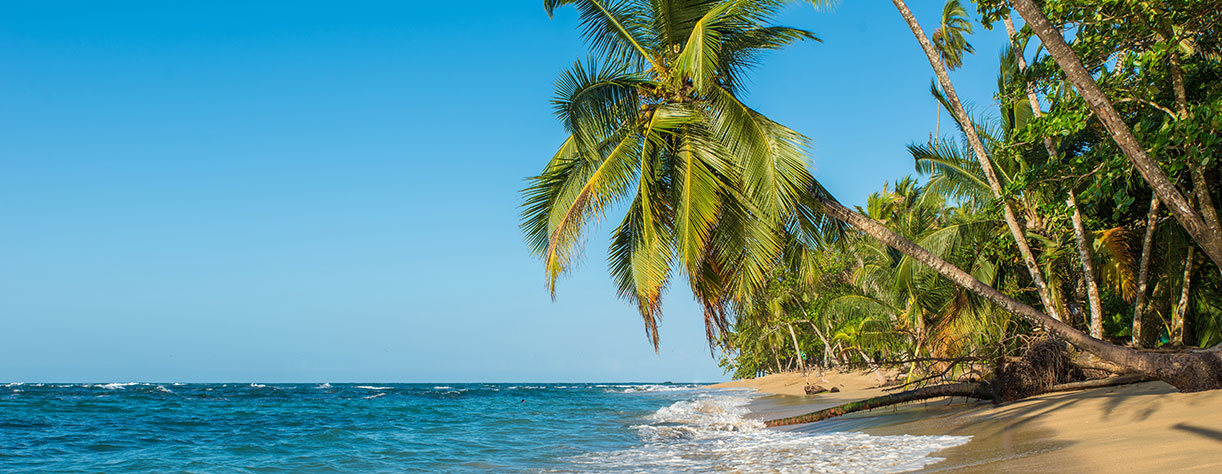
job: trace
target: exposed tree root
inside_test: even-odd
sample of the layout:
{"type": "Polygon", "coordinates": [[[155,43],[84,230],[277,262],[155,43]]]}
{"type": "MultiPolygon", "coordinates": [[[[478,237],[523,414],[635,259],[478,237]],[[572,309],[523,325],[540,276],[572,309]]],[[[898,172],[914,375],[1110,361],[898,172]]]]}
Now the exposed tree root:
{"type": "Polygon", "coordinates": [[[1155,379],[1142,375],[1126,375],[1099,379],[1095,379],[1054,385],[1048,391],[1048,393],[1053,392],[1072,391],[1123,385],[1151,381],[1155,379]]]}

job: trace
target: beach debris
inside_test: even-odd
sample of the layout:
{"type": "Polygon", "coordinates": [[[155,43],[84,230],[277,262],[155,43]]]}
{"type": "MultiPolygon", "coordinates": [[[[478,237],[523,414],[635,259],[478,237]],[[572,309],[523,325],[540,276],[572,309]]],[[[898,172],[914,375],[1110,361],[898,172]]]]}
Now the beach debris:
{"type": "MultiPolygon", "coordinates": [[[[830,390],[819,385],[808,384],[804,388],[805,393],[808,395],[813,395],[826,392],[830,390]]],[[[840,391],[834,388],[830,391],[840,391]]]]}
{"type": "Polygon", "coordinates": [[[963,397],[987,400],[993,400],[993,394],[989,384],[978,382],[962,382],[921,388],[844,404],[818,411],[798,416],[769,420],[765,422],[766,426],[771,427],[814,422],[855,412],[926,399],[946,397],[963,397]]]}

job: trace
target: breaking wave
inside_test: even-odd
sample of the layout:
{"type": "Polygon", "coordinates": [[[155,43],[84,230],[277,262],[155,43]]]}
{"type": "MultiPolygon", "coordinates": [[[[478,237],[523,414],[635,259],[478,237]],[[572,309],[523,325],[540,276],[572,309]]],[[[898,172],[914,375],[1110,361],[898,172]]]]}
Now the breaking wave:
{"type": "Polygon", "coordinates": [[[647,418],[648,423],[634,426],[642,444],[628,449],[583,454],[571,460],[580,472],[628,472],[655,473],[724,471],[742,473],[884,473],[917,469],[942,459],[929,456],[938,450],[966,443],[971,437],[953,436],[879,436],[850,432],[822,433],[817,434],[765,429],[761,421],[746,417],[750,394],[701,393],[696,399],[676,402],[658,410],[647,418]]]}

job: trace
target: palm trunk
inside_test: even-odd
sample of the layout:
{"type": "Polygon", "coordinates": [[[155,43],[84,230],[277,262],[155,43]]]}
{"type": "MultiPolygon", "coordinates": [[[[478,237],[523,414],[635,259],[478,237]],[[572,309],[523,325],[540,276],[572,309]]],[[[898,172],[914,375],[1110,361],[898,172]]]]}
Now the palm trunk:
{"type": "Polygon", "coordinates": [[[794,347],[795,352],[795,356],[798,362],[799,367],[805,377],[807,371],[806,366],[799,347],[795,332],[791,323],[786,323],[788,327],[792,340],[794,347]]]}
{"type": "MultiPolygon", "coordinates": [[[[1102,338],[1102,312],[1093,260],[1087,241],[1084,227],[1081,222],[1081,213],[1076,201],[1076,196],[1071,188],[1067,202],[1071,212],[1074,231],[1087,290],[1087,295],[1090,311],[1090,330],[1092,337],[1102,338]]],[[[1025,58],[1022,51],[1018,51],[1019,44],[1016,40],[1016,31],[1011,18],[1007,15],[1003,17],[1003,22],[1014,47],[1020,71],[1025,70],[1026,66],[1025,58]]],[[[1038,99],[1029,82],[1025,87],[1026,94],[1031,106],[1033,116],[1039,118],[1043,115],[1038,99]]],[[[1042,141],[1050,159],[1060,155],[1051,137],[1045,136],[1042,141]]]]}
{"type": "Polygon", "coordinates": [[[1131,345],[1135,347],[1142,347],[1144,343],[1143,324],[1144,310],[1147,287],[1149,265],[1151,257],[1153,234],[1155,229],[1160,202],[1155,195],[1151,201],[1143,243],[1139,266],[1137,292],[1134,304],[1131,345]]]}
{"type": "Polygon", "coordinates": [[[905,255],[926,265],[955,284],[980,296],[1037,327],[1041,327],[1049,333],[1101,358],[1137,373],[1145,374],[1163,381],[1185,392],[1222,388],[1222,352],[1159,353],[1143,352],[1109,343],[1089,336],[1056,319],[1002,293],[955,266],[892,231],[879,222],[852,211],[835,201],[817,193],[811,196],[820,202],[825,214],[844,222],[877,239],[905,255]]]}
{"type": "Polygon", "coordinates": [[[1172,315],[1172,324],[1170,338],[1170,342],[1175,345],[1185,345],[1185,319],[1188,308],[1188,302],[1190,294],[1191,280],[1195,255],[1194,256],[1195,248],[1189,245],[1185,260],[1180,299],[1172,315]]]}
{"type": "Polygon", "coordinates": [[[940,103],[937,108],[936,114],[935,131],[934,136],[932,141],[940,141],[940,112],[942,109],[940,103]]]}
{"type": "Polygon", "coordinates": [[[1059,65],[1069,81],[1087,102],[1094,113],[1108,130],[1119,148],[1126,154],[1138,172],[1147,182],[1197,244],[1201,247],[1215,264],[1222,267],[1222,234],[1213,231],[1150,157],[1075,54],[1066,43],[1061,33],[1051,24],[1032,0],[1011,0],[1011,4],[1038,36],[1048,52],[1059,65]]]}
{"type": "Polygon", "coordinates": [[[1069,190],[1068,205],[1072,209],[1071,217],[1084,276],[1090,308],[1090,335],[1095,338],[1102,339],[1103,333],[1102,310],[1090,246],[1086,239],[1085,229],[1082,223],[1081,214],[1077,205],[1074,190],[1069,190]]]}
{"type": "Polygon", "coordinates": [[[908,25],[921,46],[955,115],[958,119],[979,162],[994,196],[1002,202],[1004,219],[1010,232],[1018,247],[1045,310],[1054,319],[1061,320],[1040,269],[1029,246],[1023,230],[1018,223],[1011,205],[1002,195],[1002,188],[994,170],[991,160],[970,119],[958,98],[945,67],[928,38],[903,0],[891,0],[908,25]]]}

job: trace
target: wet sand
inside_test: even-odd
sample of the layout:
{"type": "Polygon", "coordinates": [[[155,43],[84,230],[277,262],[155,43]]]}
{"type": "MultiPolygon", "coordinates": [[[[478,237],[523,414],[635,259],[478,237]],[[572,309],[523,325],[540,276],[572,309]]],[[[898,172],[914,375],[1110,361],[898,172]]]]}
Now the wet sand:
{"type": "MultiPolygon", "coordinates": [[[[879,435],[972,435],[972,442],[933,454],[945,459],[918,472],[1165,472],[1222,472],[1222,391],[1182,394],[1160,381],[1083,391],[1048,394],[1021,401],[999,405],[984,402],[942,399],[861,413],[815,423],[781,428],[807,432],[858,431],[879,435]]],[[[800,374],[781,374],[758,379],[720,384],[713,386],[751,388],[776,395],[758,398],[752,407],[753,416],[768,419],[805,413],[847,402],[887,393],[877,387],[886,374],[870,373],[831,373],[810,376],[811,383],[841,386],[842,392],[810,396],[800,395],[805,382],[800,374]]]]}

